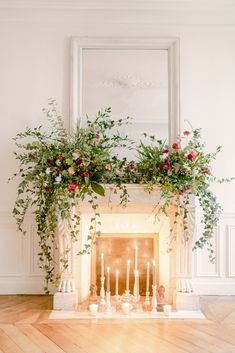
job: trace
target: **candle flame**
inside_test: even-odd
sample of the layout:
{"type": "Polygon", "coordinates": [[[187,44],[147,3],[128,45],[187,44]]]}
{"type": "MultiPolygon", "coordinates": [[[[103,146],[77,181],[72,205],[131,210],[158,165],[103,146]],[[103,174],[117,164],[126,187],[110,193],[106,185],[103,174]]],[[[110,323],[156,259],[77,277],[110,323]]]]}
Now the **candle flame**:
{"type": "Polygon", "coordinates": [[[116,270],[116,274],[118,277],[119,273],[119,270],[116,270]]]}

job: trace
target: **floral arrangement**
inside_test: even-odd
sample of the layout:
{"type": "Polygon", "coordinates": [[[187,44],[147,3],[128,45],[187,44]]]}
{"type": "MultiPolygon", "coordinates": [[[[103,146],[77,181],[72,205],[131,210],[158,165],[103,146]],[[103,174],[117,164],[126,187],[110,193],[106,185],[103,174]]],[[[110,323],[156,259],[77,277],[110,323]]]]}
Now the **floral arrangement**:
{"type": "MultiPolygon", "coordinates": [[[[77,126],[73,134],[68,133],[64,127],[62,119],[57,112],[55,100],[50,100],[48,109],[43,110],[52,128],[48,131],[44,131],[41,125],[35,129],[27,128],[25,132],[18,134],[14,139],[19,152],[15,153],[16,158],[20,163],[19,171],[13,177],[20,177],[19,189],[13,212],[19,230],[23,232],[23,223],[27,211],[32,209],[35,216],[40,247],[39,260],[40,267],[45,271],[45,292],[48,293],[48,283],[57,283],[60,274],[56,273],[52,249],[58,242],[56,231],[59,218],[68,220],[71,237],[74,242],[79,234],[79,214],[71,212],[72,208],[87,196],[95,215],[91,220],[90,231],[87,243],[82,253],[89,252],[91,245],[99,234],[96,227],[99,222],[97,195],[104,196],[105,190],[102,184],[114,184],[115,188],[122,190],[120,203],[127,204],[129,196],[125,184],[130,183],[143,184],[147,192],[152,192],[155,185],[160,186],[161,200],[155,208],[156,212],[167,212],[167,208],[172,202],[178,205],[174,225],[178,219],[182,220],[185,241],[188,237],[187,226],[187,207],[190,195],[198,197],[204,216],[204,231],[200,238],[195,242],[194,248],[202,247],[207,244],[212,262],[214,257],[211,242],[214,228],[217,223],[221,209],[214,196],[209,189],[211,182],[217,180],[212,175],[210,166],[219,151],[220,147],[213,153],[204,153],[204,146],[201,142],[200,130],[186,131],[172,146],[168,146],[164,141],[156,140],[155,136],[144,136],[150,141],[146,145],[142,140],[137,148],[138,156],[137,161],[129,161],[125,158],[121,159],[117,155],[120,148],[132,149],[134,143],[117,131],[119,127],[130,122],[128,118],[116,121],[110,118],[111,108],[99,112],[94,120],[87,119],[85,127],[77,126]]],[[[65,269],[67,264],[64,256],[59,259],[65,269]]],[[[173,239],[173,235],[168,245],[170,250],[173,239]]]]}

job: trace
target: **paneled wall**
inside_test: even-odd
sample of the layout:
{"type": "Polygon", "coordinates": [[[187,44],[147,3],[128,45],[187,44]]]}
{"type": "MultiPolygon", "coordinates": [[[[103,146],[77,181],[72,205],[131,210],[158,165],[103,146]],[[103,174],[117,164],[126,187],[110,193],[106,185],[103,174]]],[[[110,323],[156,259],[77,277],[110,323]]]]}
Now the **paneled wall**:
{"type": "MultiPolygon", "coordinates": [[[[28,218],[26,224],[27,236],[17,235],[15,223],[11,216],[11,212],[16,194],[17,182],[7,183],[7,179],[15,172],[17,165],[13,155],[14,148],[12,137],[27,126],[45,124],[45,119],[41,112],[50,97],[56,98],[65,120],[65,125],[69,126],[70,72],[70,36],[137,36],[180,37],[180,83],[181,117],[182,129],[189,127],[184,120],[189,120],[193,126],[202,128],[203,138],[207,143],[209,150],[213,150],[219,145],[223,145],[223,149],[214,165],[214,170],[217,176],[235,176],[234,140],[235,122],[235,68],[235,34],[234,7],[230,9],[225,3],[217,13],[215,3],[211,12],[209,5],[204,13],[201,7],[197,12],[194,1],[128,1],[123,2],[107,1],[63,1],[50,2],[32,1],[18,0],[0,1],[0,104],[1,108],[0,151],[0,293],[40,293],[43,289],[43,278],[37,266],[37,245],[33,223],[28,218]],[[98,4],[95,11],[91,4],[98,4]],[[190,3],[194,4],[190,13],[190,3]],[[188,3],[186,12],[184,3],[188,3]],[[170,12],[171,2],[174,5],[170,12]]],[[[208,263],[207,252],[196,251],[194,259],[194,288],[201,293],[235,294],[235,182],[225,185],[215,185],[213,188],[225,212],[222,216],[220,225],[216,232],[216,261],[214,266],[208,263]]],[[[200,223],[196,228],[200,235],[200,223]]]]}

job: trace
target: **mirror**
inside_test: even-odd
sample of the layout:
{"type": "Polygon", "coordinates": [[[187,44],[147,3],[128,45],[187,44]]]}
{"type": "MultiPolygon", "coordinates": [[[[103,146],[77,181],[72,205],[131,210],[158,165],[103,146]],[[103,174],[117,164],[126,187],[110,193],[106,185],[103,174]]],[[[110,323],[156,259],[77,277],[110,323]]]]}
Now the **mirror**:
{"type": "Polygon", "coordinates": [[[98,110],[107,107],[112,107],[112,118],[117,119],[124,118],[128,116],[132,117],[132,124],[125,126],[125,132],[136,142],[143,138],[143,133],[154,135],[159,139],[166,140],[171,143],[179,132],[179,85],[178,81],[179,69],[179,46],[178,39],[172,38],[162,39],[156,38],[72,38],[72,80],[71,103],[71,127],[81,117],[89,116],[94,118],[98,110]]]}

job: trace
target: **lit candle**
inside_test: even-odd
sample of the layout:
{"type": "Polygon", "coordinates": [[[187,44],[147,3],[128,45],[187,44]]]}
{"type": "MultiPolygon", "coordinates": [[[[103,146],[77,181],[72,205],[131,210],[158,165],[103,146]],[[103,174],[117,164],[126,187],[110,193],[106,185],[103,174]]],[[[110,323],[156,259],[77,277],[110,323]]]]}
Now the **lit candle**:
{"type": "Polygon", "coordinates": [[[118,287],[119,283],[119,270],[116,270],[116,281],[115,292],[117,297],[118,295],[118,291],[119,291],[118,287]]]}
{"type": "Polygon", "coordinates": [[[150,273],[150,264],[151,263],[147,262],[147,270],[146,285],[146,292],[149,292],[149,287],[150,273]]]}
{"type": "Polygon", "coordinates": [[[110,292],[110,269],[111,268],[107,267],[107,292],[110,292]]]}
{"type": "Polygon", "coordinates": [[[138,248],[136,245],[135,250],[135,270],[137,270],[138,266],[138,248]]]}
{"type": "Polygon", "coordinates": [[[101,276],[103,279],[104,275],[104,255],[105,254],[101,253],[101,276]]]}
{"type": "Polygon", "coordinates": [[[127,266],[126,281],[126,291],[129,291],[129,283],[130,269],[130,260],[127,261],[127,266]]]}
{"type": "Polygon", "coordinates": [[[153,284],[155,287],[156,283],[156,267],[155,260],[152,261],[153,267],[153,284]]]}
{"type": "Polygon", "coordinates": [[[135,274],[136,284],[136,296],[138,300],[139,297],[139,271],[137,270],[135,270],[135,274]]]}

